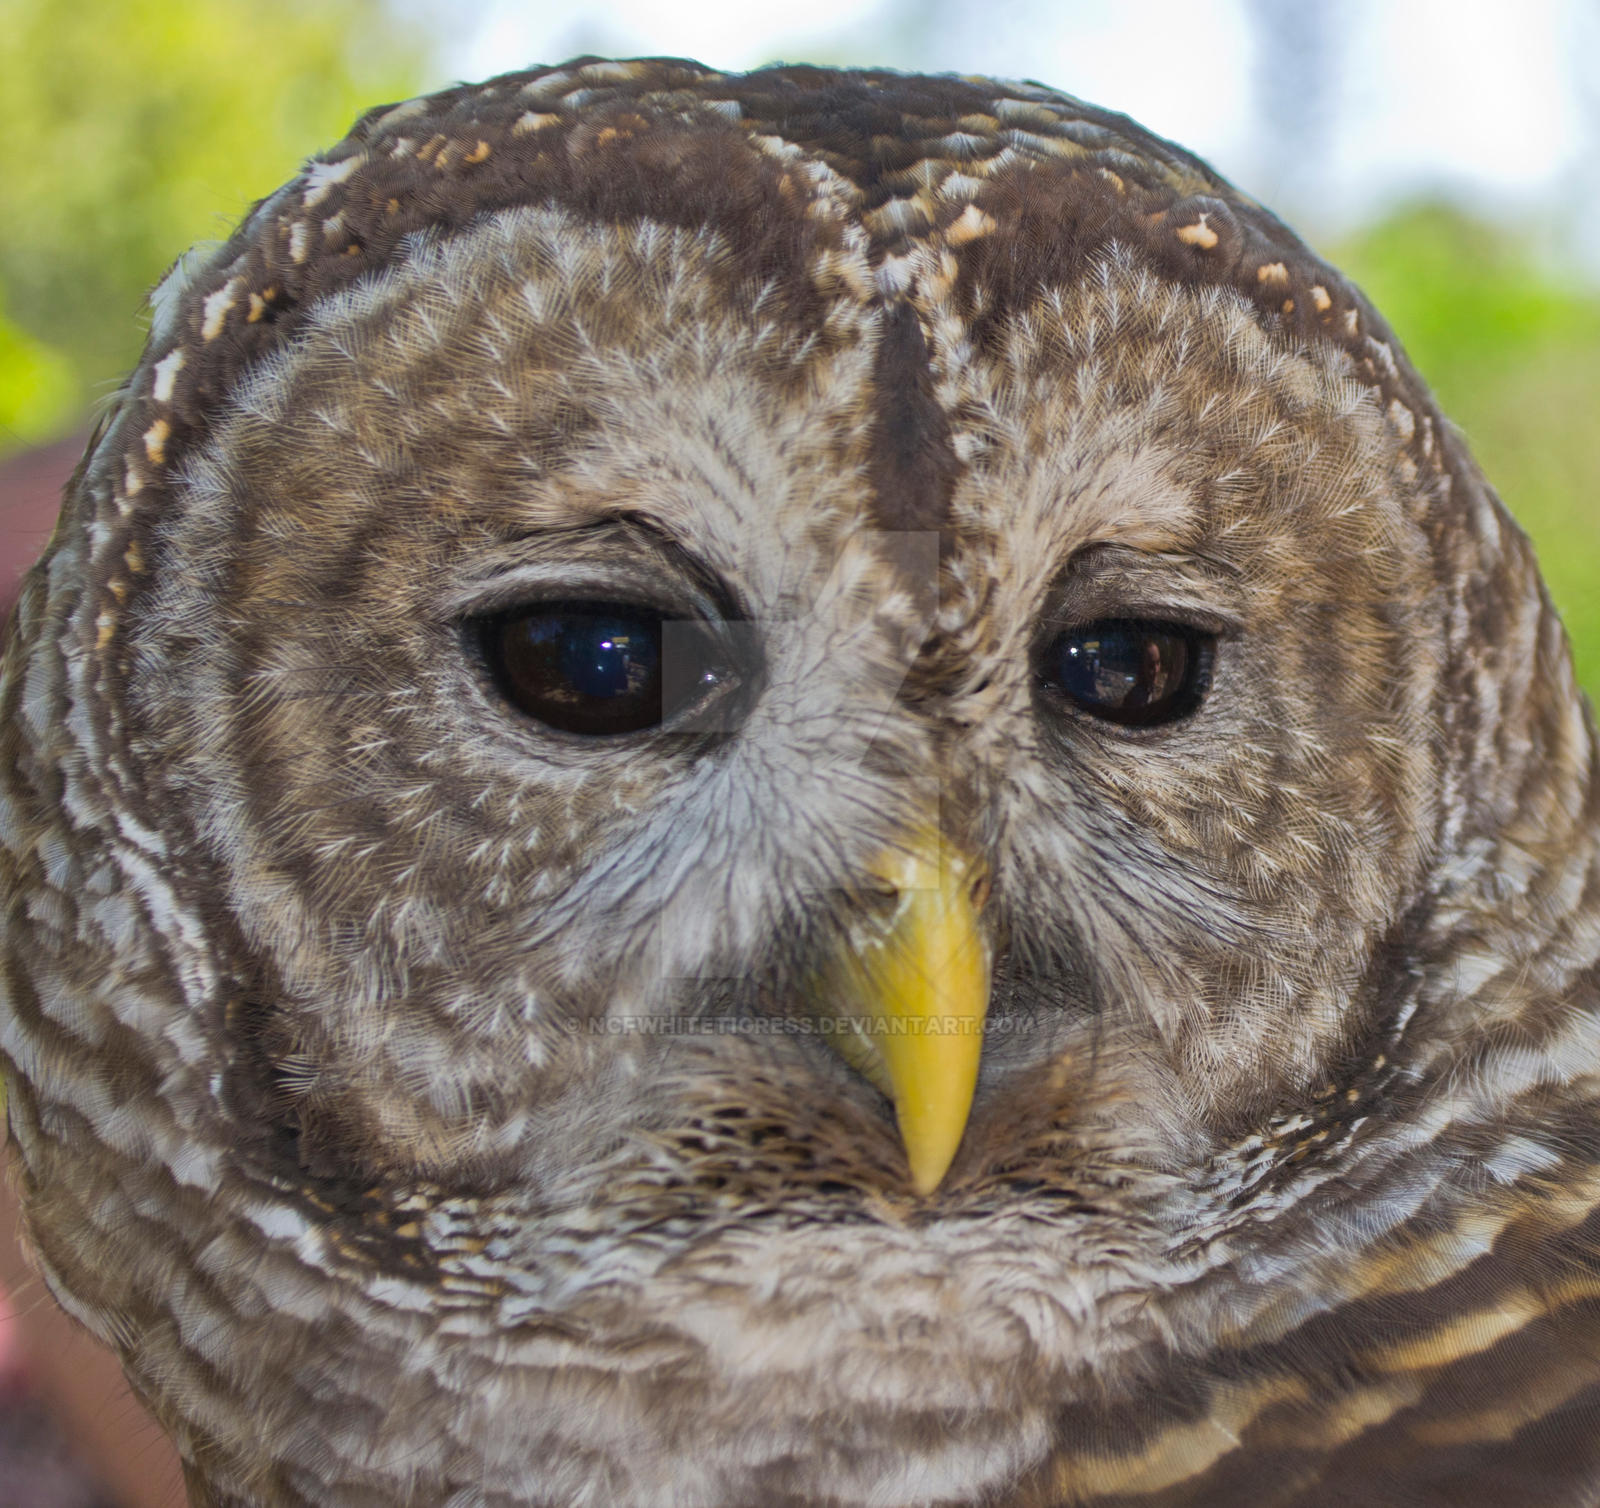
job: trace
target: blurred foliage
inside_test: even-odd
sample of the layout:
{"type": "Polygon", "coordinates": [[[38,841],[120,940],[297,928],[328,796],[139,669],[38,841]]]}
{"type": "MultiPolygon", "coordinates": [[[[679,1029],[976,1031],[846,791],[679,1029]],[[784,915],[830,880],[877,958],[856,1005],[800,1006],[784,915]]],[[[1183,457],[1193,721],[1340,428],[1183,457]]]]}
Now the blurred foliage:
{"type": "Polygon", "coordinates": [[[1491,482],[1534,541],[1545,578],[1572,638],[1580,678],[1592,699],[1600,704],[1600,289],[1552,268],[1548,248],[1444,204],[1419,204],[1406,207],[1331,250],[1331,258],[1362,286],[1389,321],[1449,417],[1461,428],[1491,482]]]}
{"type": "Polygon", "coordinates": [[[338,139],[365,107],[415,92],[425,56],[419,41],[402,33],[379,0],[5,0],[0,9],[0,107],[7,149],[0,189],[0,452],[48,438],[80,421],[88,403],[133,364],[143,340],[142,299],[179,252],[198,239],[223,238],[254,201],[291,176],[305,155],[338,139]]]}
{"type": "Polygon", "coordinates": [[[7,440],[46,437],[76,416],[79,409],[80,380],[72,362],[64,353],[34,338],[0,315],[0,453],[9,447],[7,440]]]}

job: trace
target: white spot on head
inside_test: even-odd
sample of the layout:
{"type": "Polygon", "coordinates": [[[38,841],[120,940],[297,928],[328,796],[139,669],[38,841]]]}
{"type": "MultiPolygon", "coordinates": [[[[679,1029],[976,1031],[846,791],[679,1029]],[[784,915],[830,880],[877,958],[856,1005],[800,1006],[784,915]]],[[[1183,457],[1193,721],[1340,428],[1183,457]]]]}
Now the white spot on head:
{"type": "Polygon", "coordinates": [[[1399,436],[1403,442],[1409,443],[1415,434],[1415,417],[1408,407],[1396,399],[1391,402],[1386,413],[1390,426],[1399,436]]]}
{"type": "Polygon", "coordinates": [[[770,135],[757,135],[750,138],[750,143],[765,155],[782,160],[791,159],[802,155],[802,149],[796,144],[781,137],[770,135]]]}
{"type": "Polygon", "coordinates": [[[417,97],[394,106],[376,121],[372,128],[374,134],[385,131],[402,122],[426,111],[432,102],[428,97],[417,97]]]}
{"type": "Polygon", "coordinates": [[[176,375],[184,364],[186,358],[183,348],[175,348],[153,367],[152,395],[156,401],[164,403],[171,402],[176,375]]]}
{"type": "Polygon", "coordinates": [[[911,256],[888,257],[875,271],[874,282],[881,297],[890,298],[902,296],[910,290],[914,280],[914,270],[911,256]]]}
{"type": "Polygon", "coordinates": [[[937,191],[940,198],[957,202],[974,199],[984,186],[984,180],[961,172],[952,172],[939,183],[937,191]]]}
{"type": "Polygon", "coordinates": [[[1014,123],[1023,122],[1038,125],[1048,125],[1054,123],[1055,115],[1040,104],[1031,101],[1013,98],[1001,98],[991,102],[990,111],[998,120],[1014,123]]]}
{"type": "Polygon", "coordinates": [[[572,74],[566,70],[559,70],[523,85],[519,92],[523,96],[535,99],[552,99],[559,98],[561,93],[572,80],[572,74]]]}
{"type": "Polygon", "coordinates": [[[241,279],[233,278],[204,299],[201,337],[208,342],[221,333],[227,313],[237,301],[237,294],[241,279]]]}
{"type": "Polygon", "coordinates": [[[987,144],[987,138],[964,132],[953,132],[931,144],[933,148],[947,156],[960,160],[964,160],[975,156],[981,148],[987,144]]]}
{"type": "Polygon", "coordinates": [[[539,131],[560,122],[561,117],[556,114],[529,110],[518,119],[512,129],[512,136],[519,136],[539,131]]]}
{"type": "Polygon", "coordinates": [[[579,69],[578,76],[587,83],[626,82],[643,72],[643,64],[627,61],[602,60],[585,64],[579,69]]]}
{"type": "Polygon", "coordinates": [[[176,328],[179,305],[183,295],[194,282],[202,266],[220,243],[210,241],[197,244],[181,255],[151,293],[149,303],[153,316],[150,338],[153,345],[168,341],[176,328]]]}
{"type": "Polygon", "coordinates": [[[322,202],[336,185],[343,182],[366,161],[365,153],[358,153],[335,163],[313,162],[308,169],[303,203],[308,209],[322,202]]]}

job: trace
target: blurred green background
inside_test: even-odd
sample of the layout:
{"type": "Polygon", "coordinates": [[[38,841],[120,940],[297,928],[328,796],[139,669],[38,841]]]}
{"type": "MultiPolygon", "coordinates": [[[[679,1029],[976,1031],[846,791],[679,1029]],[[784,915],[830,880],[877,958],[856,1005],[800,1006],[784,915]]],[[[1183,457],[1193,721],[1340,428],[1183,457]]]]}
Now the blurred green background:
{"type": "Polygon", "coordinates": [[[1575,271],[1551,270],[1547,239],[1478,219],[1446,203],[1421,203],[1402,207],[1344,241],[1321,249],[1361,285],[1395,329],[1451,420],[1465,433],[1482,468],[1535,542],[1547,585],[1567,624],[1579,676],[1593,702],[1600,703],[1600,292],[1575,271]]]}
{"type": "Polygon", "coordinates": [[[423,38],[394,27],[378,0],[116,0],[67,5],[58,0],[0,0],[0,113],[7,153],[0,169],[0,448],[17,449],[82,425],[87,408],[135,361],[143,341],[143,297],[178,253],[197,240],[224,238],[253,202],[293,174],[304,155],[338,138],[367,105],[410,93],[424,72],[423,38]]]}
{"type": "MultiPolygon", "coordinates": [[[[0,456],[85,428],[95,406],[136,358],[143,337],[142,298],[177,252],[198,239],[222,237],[255,199],[288,177],[305,154],[337,138],[366,106],[448,83],[454,34],[508,25],[505,5],[440,9],[380,0],[78,0],[0,0],[0,99],[6,145],[0,196],[0,456]]],[[[1559,252],[1565,230],[1521,205],[1501,218],[1461,198],[1427,192],[1342,220],[1289,203],[1289,217],[1311,225],[1311,239],[1373,295],[1537,546],[1592,698],[1600,695],[1600,280],[1559,252]]],[[[1301,0],[1292,9],[1257,1],[1216,15],[1244,17],[1242,35],[1271,66],[1259,108],[1305,127],[1321,36],[1305,20],[1338,12],[1301,0]]],[[[804,51],[816,60],[952,67],[917,50],[934,25],[950,25],[954,7],[927,0],[883,7],[873,27],[813,38],[804,51]]],[[[594,46],[636,51],[626,6],[592,11],[548,45],[547,59],[594,46]]],[[[1077,6],[1081,18],[1078,58],[1107,24],[1102,11],[1077,6]]],[[[710,54],[699,34],[683,44],[729,66],[772,57],[710,54]]],[[[490,60],[503,69],[538,59],[527,51],[490,60]]],[[[1002,73],[1043,72],[1044,63],[1026,58],[1002,73]]],[[[479,49],[462,72],[492,72],[479,49]]],[[[1218,162],[1249,188],[1263,188],[1227,161],[1218,162]]],[[[1136,101],[1104,97],[1103,103],[1144,113],[1136,101]]],[[[1068,88],[1087,88],[1072,77],[1051,77],[1068,88]]]]}

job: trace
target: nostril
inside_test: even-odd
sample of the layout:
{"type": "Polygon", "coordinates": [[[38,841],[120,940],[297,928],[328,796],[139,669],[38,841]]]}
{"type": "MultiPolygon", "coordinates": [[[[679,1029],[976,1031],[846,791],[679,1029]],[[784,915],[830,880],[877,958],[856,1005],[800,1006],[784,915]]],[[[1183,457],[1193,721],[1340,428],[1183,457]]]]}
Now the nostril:
{"type": "Polygon", "coordinates": [[[974,910],[982,910],[987,903],[992,893],[992,882],[987,870],[980,869],[970,880],[968,888],[969,901],[974,910]]]}

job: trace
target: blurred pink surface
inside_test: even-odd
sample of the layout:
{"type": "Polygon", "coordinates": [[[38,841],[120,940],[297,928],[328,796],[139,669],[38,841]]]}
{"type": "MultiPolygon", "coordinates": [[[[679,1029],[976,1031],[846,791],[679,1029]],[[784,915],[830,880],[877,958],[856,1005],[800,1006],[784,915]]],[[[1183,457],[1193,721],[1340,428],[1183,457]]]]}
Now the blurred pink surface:
{"type": "Polygon", "coordinates": [[[59,508],[62,491],[84,449],[87,436],[79,434],[49,445],[0,460],[0,613],[8,612],[24,571],[41,552],[52,531],[59,508]]]}
{"type": "MultiPolygon", "coordinates": [[[[86,437],[81,434],[0,461],[0,621],[8,614],[23,575],[49,539],[59,508],[62,490],[84,448],[86,437]]],[[[4,1289],[0,1286],[0,1376],[21,1368],[16,1312],[4,1289]]]]}
{"type": "MultiPolygon", "coordinates": [[[[0,1154],[0,1508],[174,1508],[185,1500],[173,1448],[128,1392],[116,1359],[58,1310],[26,1271],[15,1231],[14,1174],[0,1154]],[[4,1282],[10,1281],[15,1299],[6,1297],[4,1282]]],[[[0,626],[4,623],[24,573],[49,540],[64,488],[84,448],[86,436],[80,435],[0,461],[0,626]]]]}
{"type": "Polygon", "coordinates": [[[20,1345],[17,1334],[17,1323],[14,1309],[5,1290],[0,1287],[0,1378],[21,1368],[20,1345]]]}

